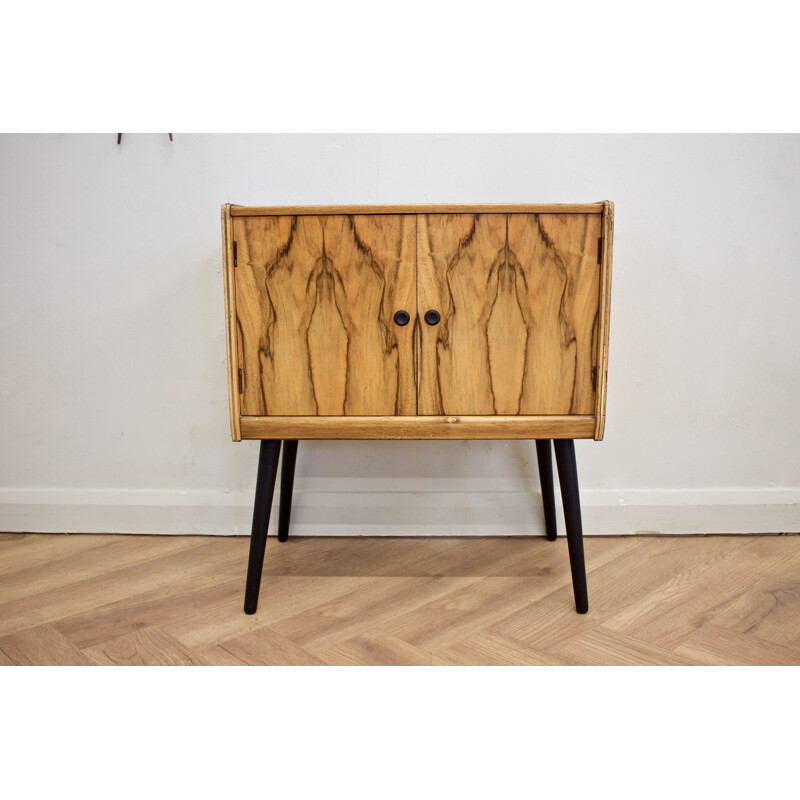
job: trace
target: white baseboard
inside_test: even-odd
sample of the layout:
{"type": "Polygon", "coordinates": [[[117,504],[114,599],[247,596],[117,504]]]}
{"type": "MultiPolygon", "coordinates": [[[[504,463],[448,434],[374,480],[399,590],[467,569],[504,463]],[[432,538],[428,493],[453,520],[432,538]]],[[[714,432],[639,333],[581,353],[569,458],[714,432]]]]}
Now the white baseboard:
{"type": "MultiPolygon", "coordinates": [[[[313,491],[306,486],[295,491],[291,530],[294,535],[486,536],[544,535],[540,494],[526,491],[313,491]]],[[[121,533],[241,535],[250,533],[253,493],[213,491],[38,489],[0,489],[0,531],[15,532],[121,533]]],[[[678,534],[744,533],[800,533],[800,488],[755,489],[583,491],[581,496],[585,535],[609,535],[647,533],[678,534]]],[[[277,507],[269,525],[273,533],[277,524],[277,507]]],[[[563,533],[563,517],[558,513],[559,533],[563,533]]]]}

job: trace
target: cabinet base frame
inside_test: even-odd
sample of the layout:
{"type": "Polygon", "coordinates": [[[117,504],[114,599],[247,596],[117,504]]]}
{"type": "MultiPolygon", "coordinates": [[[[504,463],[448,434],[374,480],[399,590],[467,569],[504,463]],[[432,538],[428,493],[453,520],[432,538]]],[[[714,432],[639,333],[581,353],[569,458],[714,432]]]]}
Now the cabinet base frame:
{"type": "Polygon", "coordinates": [[[241,416],[240,421],[240,439],[408,439],[426,440],[506,439],[590,439],[596,436],[596,417],[592,415],[566,415],[562,416],[334,416],[329,417],[273,416],[241,416]]]}
{"type": "MultiPolygon", "coordinates": [[[[261,440],[256,486],[244,606],[245,613],[254,614],[257,609],[272,501],[277,477],[279,456],[282,443],[284,451],[281,474],[278,541],[286,542],[288,538],[295,465],[298,442],[294,440],[261,440]]],[[[576,611],[582,614],[588,612],[588,601],[578,481],[573,439],[557,439],[552,442],[555,452],[562,496],[576,611]]],[[[547,540],[557,539],[551,449],[551,440],[537,438],[536,445],[545,519],[547,540]]]]}

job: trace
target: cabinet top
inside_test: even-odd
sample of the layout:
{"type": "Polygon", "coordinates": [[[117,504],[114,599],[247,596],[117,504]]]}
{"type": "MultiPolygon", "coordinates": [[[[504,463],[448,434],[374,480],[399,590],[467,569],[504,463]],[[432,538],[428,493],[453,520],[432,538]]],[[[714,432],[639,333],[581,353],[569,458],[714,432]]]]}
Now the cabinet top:
{"type": "Polygon", "coordinates": [[[278,216],[374,214],[478,214],[482,213],[565,214],[602,214],[609,201],[587,204],[436,204],[414,205],[351,205],[329,206],[243,206],[228,204],[222,205],[223,215],[228,211],[231,217],[244,216],[278,216]]]}

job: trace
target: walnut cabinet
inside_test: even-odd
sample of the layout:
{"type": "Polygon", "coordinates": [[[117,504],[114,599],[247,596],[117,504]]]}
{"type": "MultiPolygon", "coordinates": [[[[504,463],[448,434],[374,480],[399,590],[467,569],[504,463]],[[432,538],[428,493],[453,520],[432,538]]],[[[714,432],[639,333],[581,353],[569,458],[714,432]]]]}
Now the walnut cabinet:
{"type": "MultiPolygon", "coordinates": [[[[281,517],[287,534],[294,458],[298,439],[488,439],[525,438],[537,440],[546,518],[548,513],[545,481],[553,439],[560,468],[576,438],[603,439],[605,412],[613,214],[612,202],[566,205],[275,207],[222,206],[231,431],[234,440],[261,439],[266,485],[261,487],[271,499],[280,444],[284,443],[281,517]]],[[[257,551],[249,579],[260,580],[261,563],[257,551]]]]}

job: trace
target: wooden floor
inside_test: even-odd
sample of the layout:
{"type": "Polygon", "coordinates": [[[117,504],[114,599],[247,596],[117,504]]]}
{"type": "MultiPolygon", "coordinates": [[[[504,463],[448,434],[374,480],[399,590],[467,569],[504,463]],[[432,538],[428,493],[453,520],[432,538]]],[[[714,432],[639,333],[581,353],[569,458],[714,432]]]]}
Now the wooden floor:
{"type": "Polygon", "coordinates": [[[800,665],[800,536],[596,537],[585,539],[590,606],[587,616],[574,612],[566,540],[549,542],[543,538],[294,538],[285,544],[269,539],[258,614],[249,617],[241,611],[249,538],[112,535],[0,534],[0,664],[5,665],[511,665],[800,665]]]}

